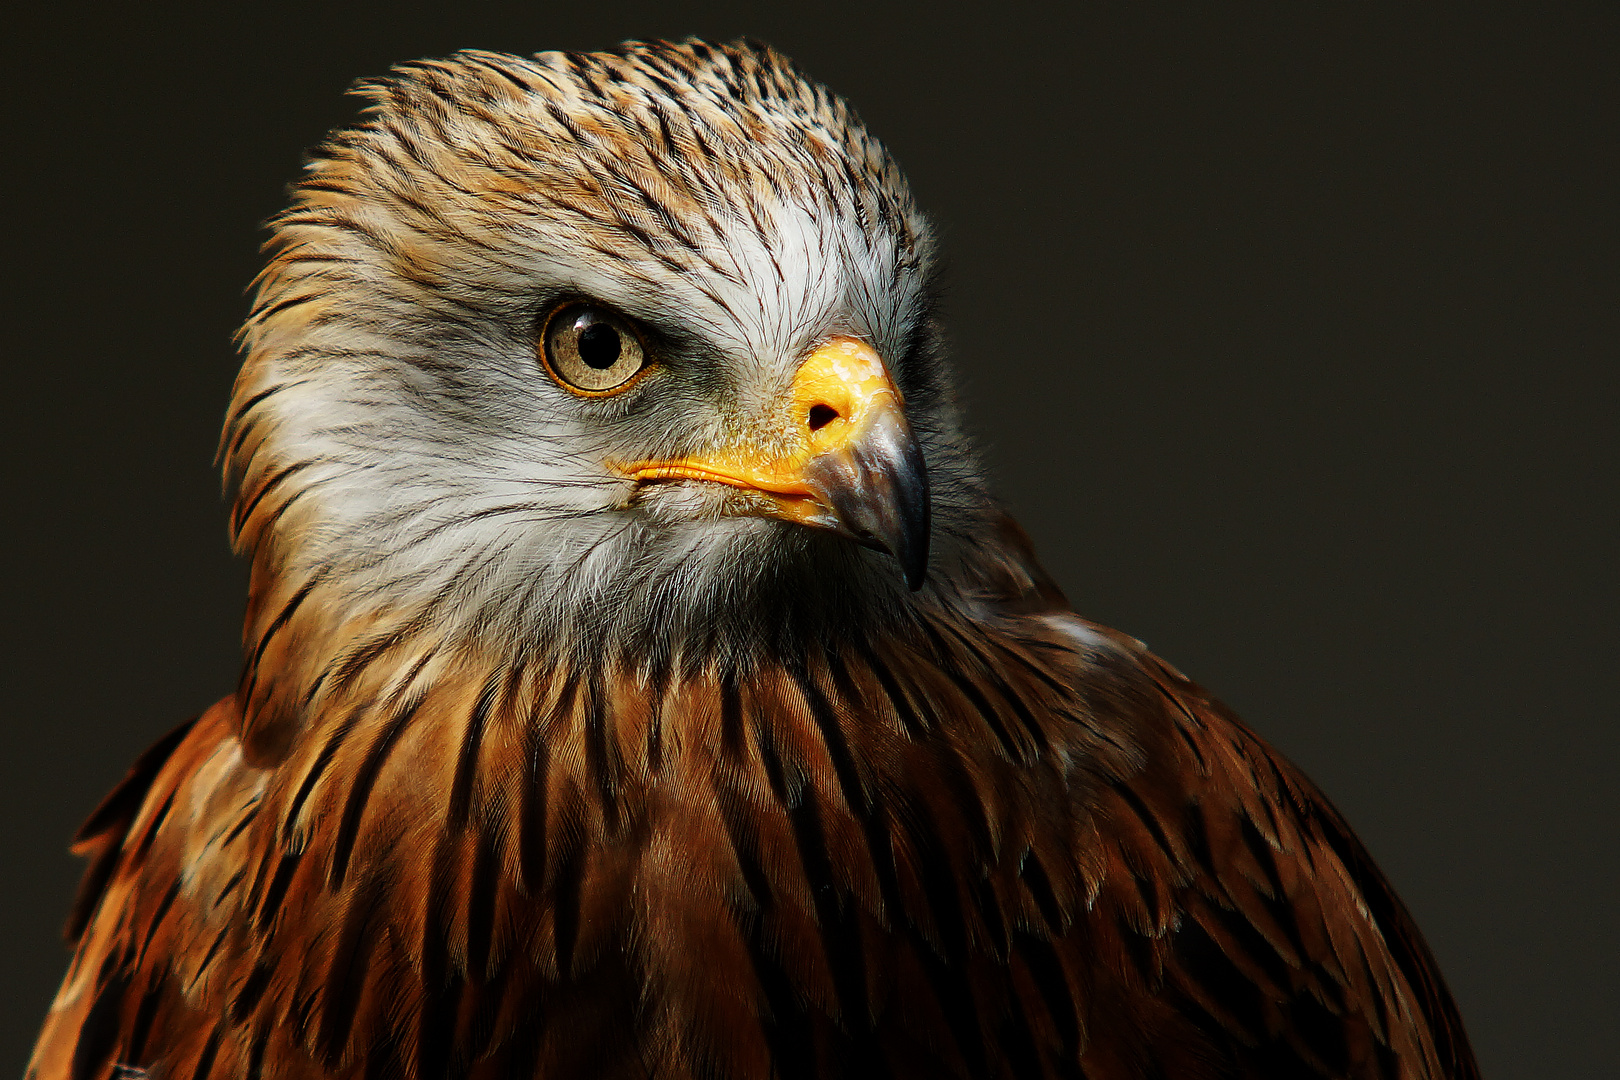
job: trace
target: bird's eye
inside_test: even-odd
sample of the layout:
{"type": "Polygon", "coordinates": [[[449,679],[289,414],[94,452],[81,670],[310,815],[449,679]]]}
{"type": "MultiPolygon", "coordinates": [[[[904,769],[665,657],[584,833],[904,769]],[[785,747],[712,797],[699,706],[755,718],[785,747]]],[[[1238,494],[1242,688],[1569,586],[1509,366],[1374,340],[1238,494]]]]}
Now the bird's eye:
{"type": "Polygon", "coordinates": [[[580,303],[570,303],[556,310],[546,321],[541,343],[542,358],[548,370],[568,388],[588,394],[600,394],[616,391],[628,385],[646,364],[646,352],[640,335],[627,319],[601,307],[580,303]]]}

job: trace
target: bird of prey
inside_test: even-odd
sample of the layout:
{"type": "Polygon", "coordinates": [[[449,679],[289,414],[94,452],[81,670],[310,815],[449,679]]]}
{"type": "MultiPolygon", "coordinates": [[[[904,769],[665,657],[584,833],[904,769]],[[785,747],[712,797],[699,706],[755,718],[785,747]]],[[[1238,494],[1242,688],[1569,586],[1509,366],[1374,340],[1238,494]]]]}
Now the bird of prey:
{"type": "Polygon", "coordinates": [[[365,113],[318,149],[273,227],[221,443],[236,546],[252,563],[242,675],[235,692],[155,745],[94,812],[75,841],[90,864],[67,931],[77,950],[32,1056],[29,1080],[186,1080],[706,1078],[1471,1078],[1478,1075],[1456,1008],[1416,927],[1347,825],[1311,782],[1197,686],[1132,639],[1077,617],[989,492],[965,438],[935,312],[935,241],[893,160],[842,101],[766,46],[685,41],[525,58],[479,51],[408,65],[363,88],[365,113]]]}

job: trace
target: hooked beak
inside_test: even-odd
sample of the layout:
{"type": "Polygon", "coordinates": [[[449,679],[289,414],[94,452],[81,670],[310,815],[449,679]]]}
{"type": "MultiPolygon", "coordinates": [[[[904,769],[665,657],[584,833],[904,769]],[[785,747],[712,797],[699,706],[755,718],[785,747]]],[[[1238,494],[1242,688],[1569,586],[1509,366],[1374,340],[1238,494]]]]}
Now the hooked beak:
{"type": "Polygon", "coordinates": [[[783,432],[769,453],[738,445],[712,456],[635,462],[616,467],[639,483],[701,479],[766,495],[769,516],[835,532],[864,545],[890,554],[898,561],[908,587],[916,591],[926,578],[930,532],[928,481],[924,461],[903,412],[903,401],[876,352],[862,341],[840,336],[817,348],[803,361],[771,426],[783,432]]]}

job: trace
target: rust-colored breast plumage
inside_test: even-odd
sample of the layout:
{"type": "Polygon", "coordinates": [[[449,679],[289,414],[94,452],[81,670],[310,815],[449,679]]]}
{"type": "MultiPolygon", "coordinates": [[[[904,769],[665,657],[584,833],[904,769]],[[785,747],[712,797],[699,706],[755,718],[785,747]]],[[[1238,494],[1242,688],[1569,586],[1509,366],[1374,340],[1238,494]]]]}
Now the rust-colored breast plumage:
{"type": "Polygon", "coordinates": [[[638,668],[423,654],[407,680],[379,653],[376,679],[358,672],[276,764],[245,762],[231,700],[160,742],[87,823],[78,847],[93,860],[72,926],[79,951],[35,1053],[30,1080],[102,1080],[121,1064],[161,1077],[944,1077],[1471,1077],[1477,1074],[1453,1005],[1411,922],[1343,821],[1305,779],[1197,688],[1130,641],[1056,610],[971,619],[940,610],[903,632],[752,665],[638,668]]]}

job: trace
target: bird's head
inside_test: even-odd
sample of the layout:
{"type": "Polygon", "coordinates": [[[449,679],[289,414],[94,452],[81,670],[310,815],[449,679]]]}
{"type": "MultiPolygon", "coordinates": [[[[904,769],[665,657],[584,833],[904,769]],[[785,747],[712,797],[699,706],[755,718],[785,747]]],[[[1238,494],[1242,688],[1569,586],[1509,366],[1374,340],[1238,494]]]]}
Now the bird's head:
{"type": "Polygon", "coordinates": [[[530,637],[589,629],[667,637],[739,620],[756,629],[795,609],[835,622],[868,610],[896,610],[949,579],[984,501],[960,432],[931,307],[932,238],[895,164],[843,103],[768,48],[690,43],[631,44],[609,53],[517,57],[477,52],[408,66],[360,91],[370,101],[362,120],[321,147],[279,219],[244,338],[248,353],[223,438],[238,543],[255,561],[249,646],[293,599],[318,598],[323,620],[344,622],[384,608],[419,621],[465,620],[530,637]]]}

